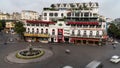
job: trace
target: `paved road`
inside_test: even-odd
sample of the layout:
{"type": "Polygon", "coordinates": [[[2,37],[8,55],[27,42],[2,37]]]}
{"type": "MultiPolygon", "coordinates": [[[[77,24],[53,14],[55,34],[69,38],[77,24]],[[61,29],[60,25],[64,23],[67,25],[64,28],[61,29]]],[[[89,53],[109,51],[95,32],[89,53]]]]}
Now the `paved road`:
{"type": "Polygon", "coordinates": [[[20,50],[26,48],[28,45],[28,43],[24,42],[19,42],[15,43],[8,43],[7,45],[1,44],[0,45],[0,68],[60,68],[62,66],[66,65],[70,65],[74,67],[75,68],[84,68],[85,66],[86,65],[91,61],[95,59],[98,60],[102,61],[104,65],[104,68],[120,68],[120,64],[114,64],[110,62],[109,63],[109,58],[113,55],[118,54],[116,55],[120,55],[120,44],[118,44],[116,49],[113,49],[111,45],[112,44],[108,44],[107,46],[95,46],[79,45],[80,46],[76,45],[76,47],[74,44],[70,44],[60,43],[62,44],[56,43],[51,43],[47,44],[39,43],[33,43],[31,44],[35,47],[40,47],[48,49],[51,49],[48,47],[52,46],[53,47],[52,52],[53,50],[54,55],[48,59],[45,60],[41,62],[25,64],[20,64],[8,62],[5,58],[8,54],[17,50],[20,50]],[[71,52],[70,54],[66,54],[65,51],[65,49],[69,49],[71,52]]]}

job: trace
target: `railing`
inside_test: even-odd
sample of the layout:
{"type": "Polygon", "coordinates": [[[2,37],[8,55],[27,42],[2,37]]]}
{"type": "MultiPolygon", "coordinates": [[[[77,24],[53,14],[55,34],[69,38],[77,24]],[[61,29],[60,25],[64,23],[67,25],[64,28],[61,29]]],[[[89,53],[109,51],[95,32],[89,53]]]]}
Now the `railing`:
{"type": "Polygon", "coordinates": [[[78,35],[74,34],[69,35],[72,37],[77,37],[90,38],[101,38],[101,36],[95,35],[97,36],[93,35],[84,35],[76,34],[78,35]]]}

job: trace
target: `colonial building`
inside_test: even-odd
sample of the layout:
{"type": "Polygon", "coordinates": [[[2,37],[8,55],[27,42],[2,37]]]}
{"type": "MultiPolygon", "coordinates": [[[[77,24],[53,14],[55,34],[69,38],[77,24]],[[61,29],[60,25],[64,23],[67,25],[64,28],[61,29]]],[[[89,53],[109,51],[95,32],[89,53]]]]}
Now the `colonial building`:
{"type": "Polygon", "coordinates": [[[5,29],[6,33],[11,32],[9,31],[13,32],[15,25],[15,21],[9,21],[5,23],[5,29]]]}
{"type": "Polygon", "coordinates": [[[106,39],[107,39],[106,26],[107,26],[105,20],[102,19],[99,14],[98,11],[99,6],[97,2],[91,2],[87,3],[74,3],[52,4],[50,8],[44,8],[42,14],[42,21],[31,20],[27,20],[25,23],[26,31],[25,35],[26,39],[34,39],[34,41],[39,41],[56,42],[66,42],[78,44],[95,44],[100,45],[104,44],[106,39]]]}
{"type": "Polygon", "coordinates": [[[1,12],[0,15],[0,20],[11,20],[12,18],[12,17],[9,13],[5,13],[1,12]]]}
{"type": "Polygon", "coordinates": [[[20,20],[21,18],[21,14],[18,12],[13,12],[12,16],[13,18],[13,20],[20,20]]]}
{"type": "Polygon", "coordinates": [[[22,10],[21,15],[21,19],[24,20],[38,20],[39,16],[39,13],[35,11],[27,10],[22,10]]]}

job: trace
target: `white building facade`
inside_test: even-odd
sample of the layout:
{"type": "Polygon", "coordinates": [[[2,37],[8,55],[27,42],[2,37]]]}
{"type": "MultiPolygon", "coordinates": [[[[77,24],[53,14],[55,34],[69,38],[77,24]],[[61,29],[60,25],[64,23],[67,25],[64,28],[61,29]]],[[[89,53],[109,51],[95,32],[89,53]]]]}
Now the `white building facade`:
{"type": "Polygon", "coordinates": [[[98,10],[99,6],[97,2],[91,2],[87,3],[73,3],[65,4],[67,3],[59,4],[52,4],[50,8],[44,8],[43,12],[42,13],[42,21],[27,20],[25,23],[26,31],[25,35],[26,39],[31,39],[35,41],[44,42],[66,42],[78,44],[95,44],[100,45],[105,44],[105,40],[107,39],[106,26],[107,26],[105,21],[104,21],[99,17],[98,10]]]}

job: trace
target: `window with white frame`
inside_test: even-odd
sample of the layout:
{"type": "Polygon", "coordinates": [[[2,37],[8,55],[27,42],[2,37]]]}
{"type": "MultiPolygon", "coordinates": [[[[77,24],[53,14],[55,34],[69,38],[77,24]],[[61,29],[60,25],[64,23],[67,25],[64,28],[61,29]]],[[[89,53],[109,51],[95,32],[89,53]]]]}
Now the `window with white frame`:
{"type": "Polygon", "coordinates": [[[37,28],[36,32],[37,31],[36,33],[39,33],[39,29],[37,28]]]}
{"type": "Polygon", "coordinates": [[[46,29],[46,34],[48,34],[48,29],[46,29]]]}
{"type": "Polygon", "coordinates": [[[72,35],[74,35],[74,30],[72,30],[72,35]]]}
{"type": "Polygon", "coordinates": [[[43,34],[43,29],[41,29],[41,34],[43,34]]]}
{"type": "Polygon", "coordinates": [[[34,28],[32,28],[32,33],[34,33],[34,28]]]}
{"type": "Polygon", "coordinates": [[[96,36],[99,36],[99,31],[97,31],[96,34],[96,36]]]}
{"type": "Polygon", "coordinates": [[[55,35],[55,29],[52,29],[52,35],[55,35]]]}
{"type": "Polygon", "coordinates": [[[87,35],[85,30],[84,32],[84,36],[86,36],[87,35]]]}
{"type": "Polygon", "coordinates": [[[47,16],[47,13],[44,13],[44,16],[47,16]]]}
{"type": "Polygon", "coordinates": [[[28,28],[28,34],[30,32],[30,28],[28,28]]]}
{"type": "Polygon", "coordinates": [[[80,35],[80,30],[78,30],[78,35],[80,35]]]}
{"type": "Polygon", "coordinates": [[[90,31],[90,35],[91,37],[93,33],[91,32],[93,31],[90,31]]]}

